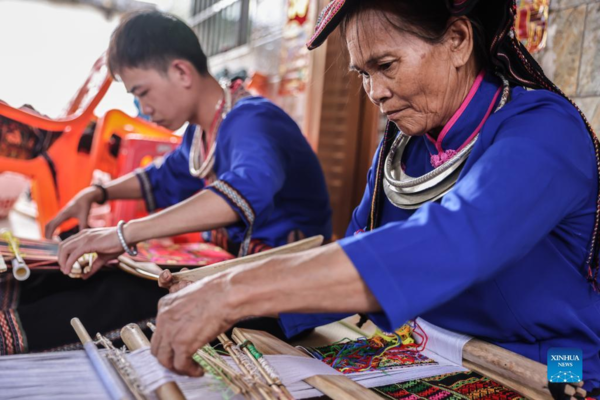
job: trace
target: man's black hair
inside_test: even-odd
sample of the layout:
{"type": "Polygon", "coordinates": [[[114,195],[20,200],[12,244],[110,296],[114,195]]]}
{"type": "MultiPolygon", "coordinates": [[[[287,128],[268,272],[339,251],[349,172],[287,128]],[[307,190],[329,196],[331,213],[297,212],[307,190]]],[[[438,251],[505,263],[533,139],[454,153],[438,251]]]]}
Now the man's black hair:
{"type": "Polygon", "coordinates": [[[112,35],[108,51],[108,65],[111,73],[115,78],[123,68],[154,68],[162,72],[166,72],[170,62],[175,59],[183,59],[189,61],[202,76],[208,74],[207,58],[202,49],[197,37],[191,28],[181,20],[171,15],[157,11],[143,11],[129,14],[124,18],[112,35]]]}

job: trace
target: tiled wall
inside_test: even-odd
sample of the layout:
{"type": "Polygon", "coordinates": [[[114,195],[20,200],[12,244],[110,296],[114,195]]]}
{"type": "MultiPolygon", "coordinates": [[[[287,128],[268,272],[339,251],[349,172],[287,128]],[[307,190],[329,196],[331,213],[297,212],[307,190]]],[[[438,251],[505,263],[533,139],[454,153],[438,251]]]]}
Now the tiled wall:
{"type": "Polygon", "coordinates": [[[600,0],[551,0],[550,9],[547,47],[535,56],[549,77],[569,96],[579,105],[597,132],[600,136],[600,0]]]}

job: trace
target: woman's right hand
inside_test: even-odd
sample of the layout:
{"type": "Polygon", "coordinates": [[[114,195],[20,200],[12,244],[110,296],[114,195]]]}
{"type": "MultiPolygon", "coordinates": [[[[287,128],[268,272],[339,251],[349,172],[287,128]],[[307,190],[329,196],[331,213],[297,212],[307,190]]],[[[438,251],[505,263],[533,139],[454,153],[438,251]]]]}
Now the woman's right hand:
{"type": "Polygon", "coordinates": [[[88,228],[88,217],[92,204],[101,200],[102,192],[100,188],[93,186],[91,186],[79,192],[52,220],[48,222],[45,228],[45,237],[50,240],[57,228],[64,222],[72,218],[78,219],[78,222],[80,231],[88,228]]]}

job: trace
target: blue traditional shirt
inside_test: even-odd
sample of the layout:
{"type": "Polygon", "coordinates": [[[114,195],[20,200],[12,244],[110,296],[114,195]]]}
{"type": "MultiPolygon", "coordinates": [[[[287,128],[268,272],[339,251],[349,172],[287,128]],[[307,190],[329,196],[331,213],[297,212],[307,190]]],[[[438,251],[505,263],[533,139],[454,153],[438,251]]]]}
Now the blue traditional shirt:
{"type": "MultiPolygon", "coordinates": [[[[586,261],[591,244],[598,189],[594,147],[578,111],[561,96],[545,90],[530,91],[517,87],[512,89],[510,102],[487,119],[455,186],[438,202],[430,202],[415,211],[399,209],[383,196],[378,229],[357,235],[353,233],[366,227],[373,195],[379,148],[368,176],[368,183],[362,202],[354,212],[346,237],[339,243],[381,306],[382,311],[369,316],[376,324],[389,331],[418,316],[441,327],[478,337],[545,364],[551,347],[580,348],[583,352],[584,379],[588,388],[600,386],[600,296],[586,279],[586,261]]],[[[455,115],[448,130],[436,140],[424,136],[410,141],[402,161],[408,175],[419,176],[431,171],[435,162],[449,149],[456,150],[471,138],[500,86],[500,82],[488,74],[473,95],[455,115]]],[[[338,319],[344,315],[285,314],[281,316],[281,322],[288,335],[338,319]]]]}
{"type": "Polygon", "coordinates": [[[189,169],[189,158],[195,127],[191,124],[185,132],[182,143],[159,164],[151,164],[139,176],[147,206],[150,211],[171,206],[184,200],[203,189],[210,190],[225,199],[232,208],[240,215],[241,221],[226,228],[228,239],[240,245],[251,228],[252,237],[274,247],[288,243],[290,232],[299,231],[305,236],[323,235],[326,239],[331,237],[331,212],[325,180],[318,159],[296,124],[284,111],[266,99],[258,97],[249,97],[238,101],[221,124],[217,134],[214,172],[217,180],[205,187],[205,181],[191,175],[189,169]]]}

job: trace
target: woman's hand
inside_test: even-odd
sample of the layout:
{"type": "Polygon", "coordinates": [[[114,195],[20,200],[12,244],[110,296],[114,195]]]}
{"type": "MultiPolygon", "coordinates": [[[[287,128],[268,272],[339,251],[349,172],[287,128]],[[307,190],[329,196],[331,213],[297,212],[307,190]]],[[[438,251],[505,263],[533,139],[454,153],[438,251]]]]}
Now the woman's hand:
{"type": "Polygon", "coordinates": [[[192,356],[195,352],[232,326],[237,321],[236,308],[232,301],[232,292],[228,286],[226,275],[222,274],[189,284],[184,288],[176,293],[167,295],[159,301],[156,325],[157,329],[152,338],[152,352],[164,366],[180,374],[191,376],[203,376],[202,368],[192,360],[192,356]]]}
{"type": "MultiPolygon", "coordinates": [[[[239,320],[246,317],[277,316],[281,313],[295,312],[318,313],[324,312],[347,313],[380,311],[379,305],[342,249],[336,243],[292,255],[278,256],[240,266],[191,284],[175,293],[163,297],[158,305],[157,328],[152,339],[152,352],[162,365],[178,373],[199,377],[203,371],[191,360],[194,352],[234,325],[239,320]]],[[[169,281],[168,276],[162,276],[164,283],[169,281]]]]}
{"type": "Polygon", "coordinates": [[[57,228],[64,222],[72,218],[78,219],[78,221],[80,232],[88,228],[88,219],[90,210],[93,203],[101,200],[102,193],[100,189],[92,186],[82,190],[57,214],[55,218],[48,222],[45,228],[45,237],[50,240],[57,228]]]}
{"type": "Polygon", "coordinates": [[[89,229],[79,233],[60,243],[58,255],[58,260],[61,270],[65,275],[69,275],[73,266],[78,259],[85,254],[92,253],[97,253],[98,257],[94,261],[89,272],[83,274],[81,278],[86,279],[96,272],[109,261],[115,259],[124,252],[121,244],[119,240],[116,227],[108,228],[89,229]]]}
{"type": "MultiPolygon", "coordinates": [[[[169,290],[169,293],[175,293],[188,286],[194,282],[190,281],[180,281],[177,283],[173,283],[173,277],[172,272],[166,269],[159,275],[158,283],[159,287],[164,288],[169,290]]],[[[188,271],[188,268],[183,268],[180,272],[188,271]]]]}

